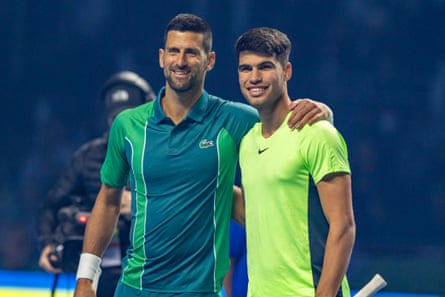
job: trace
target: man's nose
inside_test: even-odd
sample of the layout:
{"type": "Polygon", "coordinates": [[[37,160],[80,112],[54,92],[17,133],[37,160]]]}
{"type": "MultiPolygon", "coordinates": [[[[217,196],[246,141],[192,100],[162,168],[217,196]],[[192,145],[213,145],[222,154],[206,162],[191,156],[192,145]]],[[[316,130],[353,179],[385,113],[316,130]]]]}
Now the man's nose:
{"type": "Polygon", "coordinates": [[[176,64],[177,62],[178,66],[183,66],[187,64],[186,55],[185,53],[181,52],[177,55],[176,64]]]}
{"type": "Polygon", "coordinates": [[[253,83],[257,83],[261,81],[261,74],[259,70],[255,68],[253,68],[251,72],[250,79],[251,82],[253,83]]]}

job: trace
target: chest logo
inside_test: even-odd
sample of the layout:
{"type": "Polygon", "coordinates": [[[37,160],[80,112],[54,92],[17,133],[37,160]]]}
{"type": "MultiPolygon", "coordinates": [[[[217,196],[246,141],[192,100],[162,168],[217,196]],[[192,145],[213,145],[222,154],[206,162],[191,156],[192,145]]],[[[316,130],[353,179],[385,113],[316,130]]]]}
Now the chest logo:
{"type": "Polygon", "coordinates": [[[202,150],[203,149],[214,146],[214,142],[211,140],[204,139],[200,141],[199,146],[202,150]]]}
{"type": "Polygon", "coordinates": [[[267,147],[263,149],[258,149],[258,154],[261,154],[270,148],[268,147],[267,147]]]}

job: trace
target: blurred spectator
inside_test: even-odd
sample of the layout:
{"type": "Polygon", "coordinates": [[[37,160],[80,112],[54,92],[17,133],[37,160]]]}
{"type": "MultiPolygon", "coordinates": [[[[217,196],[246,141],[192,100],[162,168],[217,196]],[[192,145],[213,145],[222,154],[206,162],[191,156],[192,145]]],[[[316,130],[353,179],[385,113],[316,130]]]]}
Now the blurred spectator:
{"type": "MultiPolygon", "coordinates": [[[[102,137],[91,140],[81,146],[72,157],[69,165],[49,192],[48,198],[43,204],[38,219],[38,226],[39,240],[42,246],[42,250],[39,262],[40,267],[49,272],[57,273],[64,272],[75,272],[80,254],[85,222],[80,215],[84,214],[87,218],[92,208],[101,184],[100,177],[100,169],[105,158],[108,138],[108,129],[102,137]]],[[[149,101],[154,100],[155,96],[149,84],[143,79],[133,72],[125,71],[115,74],[107,81],[101,94],[109,127],[118,113],[125,109],[134,107],[149,101]]],[[[122,200],[121,215],[117,231],[105,254],[102,264],[103,271],[98,290],[98,297],[113,296],[114,290],[120,274],[121,258],[128,245],[129,216],[130,195],[128,191],[124,191],[125,195],[122,200]]]]}

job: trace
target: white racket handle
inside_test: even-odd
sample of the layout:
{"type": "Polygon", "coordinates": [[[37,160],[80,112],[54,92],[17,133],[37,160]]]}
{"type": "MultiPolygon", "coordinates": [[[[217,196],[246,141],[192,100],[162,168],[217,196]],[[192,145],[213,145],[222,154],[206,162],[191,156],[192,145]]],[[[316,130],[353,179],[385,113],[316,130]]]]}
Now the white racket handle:
{"type": "Polygon", "coordinates": [[[380,274],[376,274],[371,280],[354,295],[354,297],[370,297],[372,296],[387,285],[387,283],[380,274]]]}

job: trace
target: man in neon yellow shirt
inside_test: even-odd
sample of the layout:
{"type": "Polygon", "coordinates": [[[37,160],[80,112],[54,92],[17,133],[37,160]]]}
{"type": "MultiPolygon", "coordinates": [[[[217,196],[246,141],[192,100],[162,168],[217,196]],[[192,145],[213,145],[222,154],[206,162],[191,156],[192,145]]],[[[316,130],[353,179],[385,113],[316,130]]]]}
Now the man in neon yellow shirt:
{"type": "Polygon", "coordinates": [[[288,105],[290,101],[287,90],[287,82],[292,76],[292,67],[289,59],[291,43],[285,34],[275,29],[262,27],[253,29],[241,35],[236,44],[240,88],[247,101],[258,110],[261,120],[243,138],[240,148],[240,163],[246,213],[247,252],[249,281],[248,297],[321,296],[350,296],[346,274],[355,238],[355,225],[352,203],[350,170],[346,145],[340,133],[328,121],[320,121],[297,131],[290,129],[285,122],[289,116],[288,105]]]}

